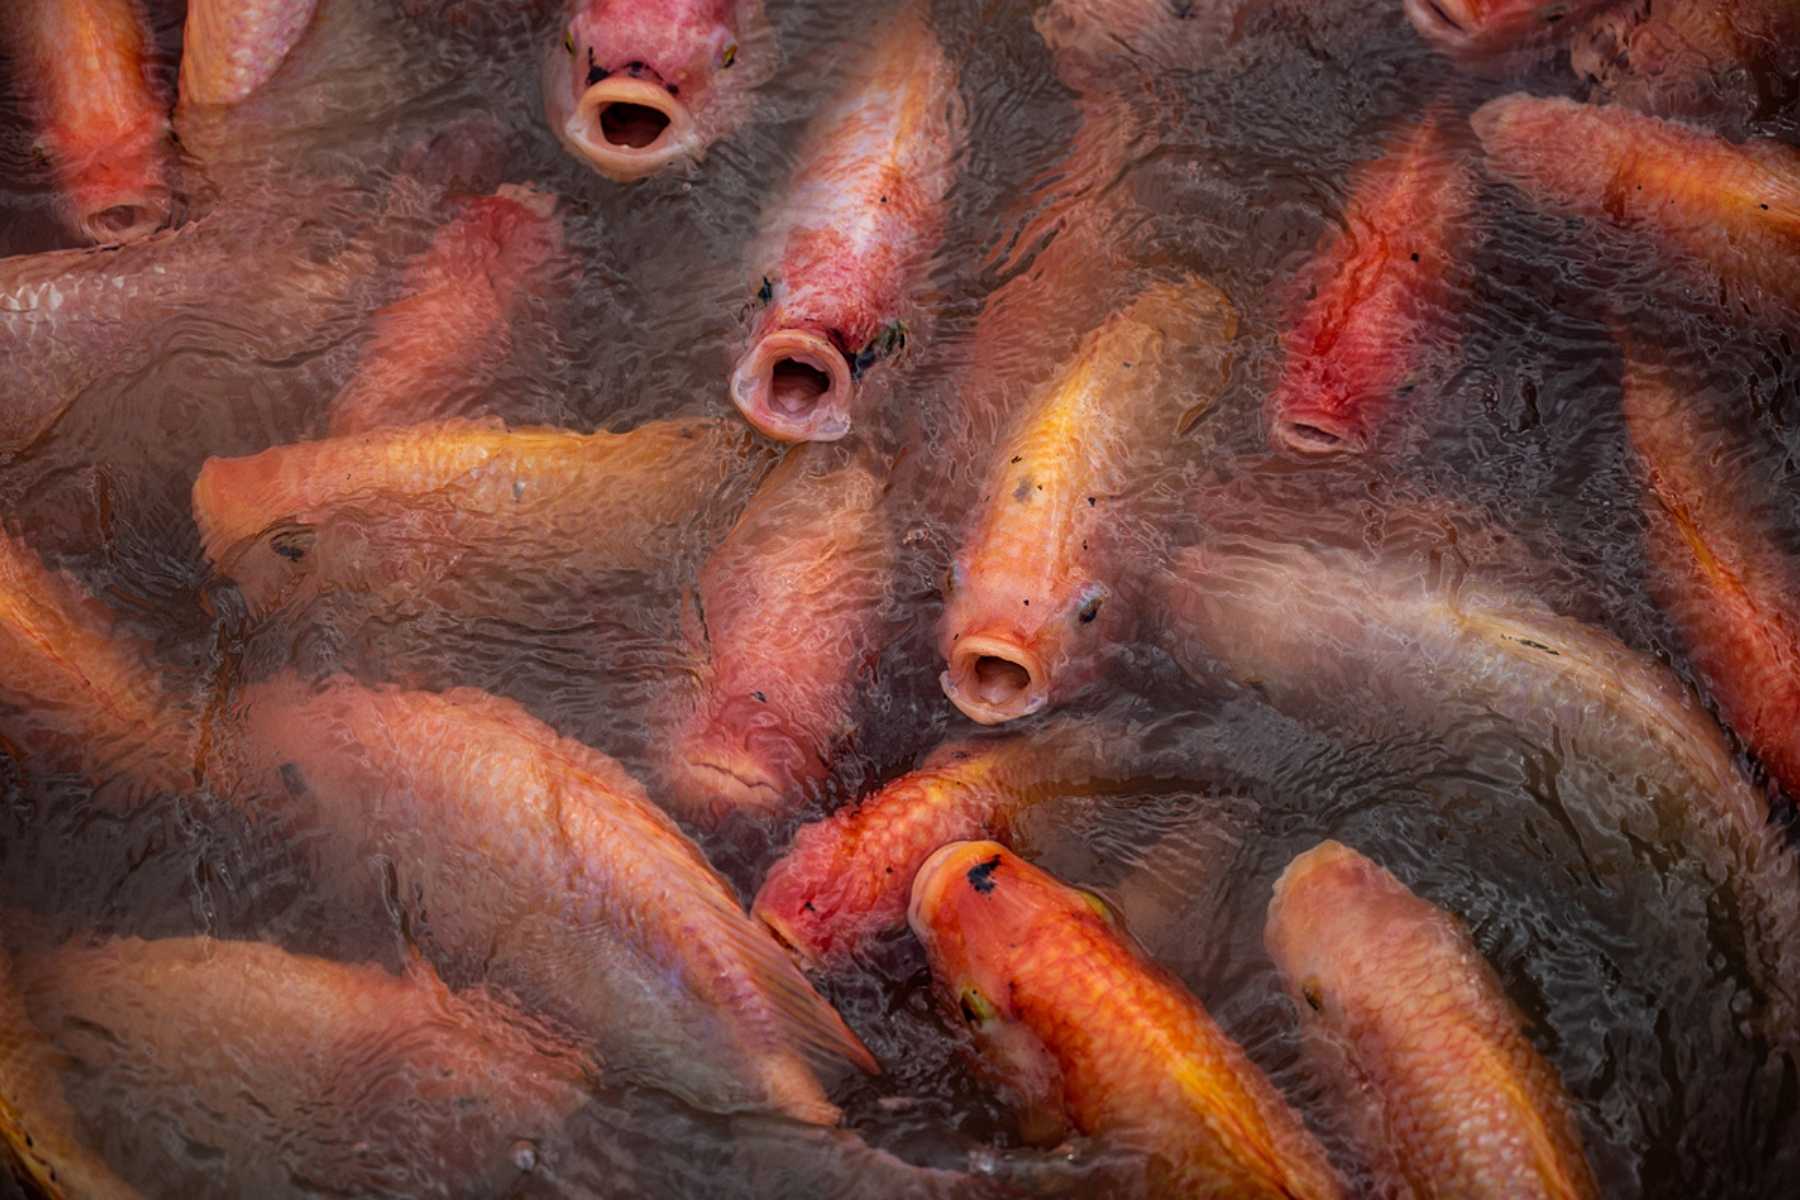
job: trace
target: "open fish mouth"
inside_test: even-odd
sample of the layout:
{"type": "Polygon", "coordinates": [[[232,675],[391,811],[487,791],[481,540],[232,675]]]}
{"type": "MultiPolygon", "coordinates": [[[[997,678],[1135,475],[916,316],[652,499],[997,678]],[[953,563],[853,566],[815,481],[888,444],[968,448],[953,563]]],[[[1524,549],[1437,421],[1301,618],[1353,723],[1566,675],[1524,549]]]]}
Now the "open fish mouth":
{"type": "Polygon", "coordinates": [[[695,139],[695,123],[688,107],[665,88],[649,80],[620,76],[603,79],[586,89],[563,125],[564,140],[601,173],[623,183],[642,178],[691,153],[695,139]]]}
{"type": "Polygon", "coordinates": [[[970,719],[982,724],[998,724],[1028,716],[1047,707],[1050,689],[1047,670],[1040,657],[1020,640],[1003,635],[981,634],[961,637],[949,657],[949,668],[941,674],[941,683],[948,698],[970,719]]]}
{"type": "Polygon", "coordinates": [[[839,440],[849,432],[854,383],[848,362],[828,337],[811,329],[781,329],[761,337],[739,361],[730,381],[730,397],[753,427],[772,439],[789,442],[839,440]]]}

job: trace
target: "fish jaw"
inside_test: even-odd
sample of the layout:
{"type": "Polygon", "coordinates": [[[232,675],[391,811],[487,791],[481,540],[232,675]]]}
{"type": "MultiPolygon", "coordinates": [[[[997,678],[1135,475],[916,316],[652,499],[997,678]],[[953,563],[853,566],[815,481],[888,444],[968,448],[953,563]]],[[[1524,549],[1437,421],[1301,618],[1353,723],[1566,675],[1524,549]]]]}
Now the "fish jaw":
{"type": "Polygon", "coordinates": [[[1573,17],[1582,10],[1595,7],[1606,0],[1405,0],[1405,12],[1420,35],[1440,50],[1455,57],[1478,58],[1503,53],[1548,40],[1574,24],[1573,17]]]}
{"type": "Polygon", "coordinates": [[[748,811],[768,820],[787,816],[803,800],[807,785],[825,774],[823,758],[790,726],[783,711],[756,697],[768,695],[766,689],[727,690],[726,698],[710,707],[699,707],[675,739],[666,770],[668,795],[679,816],[698,825],[711,828],[735,811],[748,811]]]}
{"type": "Polygon", "coordinates": [[[732,66],[738,56],[737,10],[744,6],[724,0],[664,0],[660,3],[630,4],[617,0],[591,0],[577,10],[547,54],[543,78],[547,118],[563,146],[603,175],[623,183],[645,178],[677,162],[698,157],[718,133],[717,122],[705,119],[716,98],[718,75],[732,66]]]}
{"type": "Polygon", "coordinates": [[[848,361],[826,333],[811,327],[781,326],[761,334],[740,359],[730,380],[730,397],[752,426],[767,437],[780,442],[837,441],[849,433],[856,385],[848,361]]]}
{"type": "MultiPolygon", "coordinates": [[[[1009,571],[1002,565],[953,590],[940,631],[940,650],[947,665],[939,679],[946,696],[968,718],[982,725],[1003,724],[1044,712],[1082,690],[1099,675],[1104,651],[1127,633],[1124,604],[1112,602],[1112,588],[1081,573],[1009,571]]],[[[989,561],[1004,565],[1005,556],[988,551],[989,561]]],[[[972,572],[957,570],[954,580],[968,580],[972,572]]]]}
{"type": "Polygon", "coordinates": [[[963,714],[980,724],[993,725],[1021,719],[1048,708],[1052,694],[1045,659],[1032,645],[1039,639],[1010,630],[995,630],[966,635],[956,634],[947,655],[948,668],[939,676],[944,692],[963,714]]]}

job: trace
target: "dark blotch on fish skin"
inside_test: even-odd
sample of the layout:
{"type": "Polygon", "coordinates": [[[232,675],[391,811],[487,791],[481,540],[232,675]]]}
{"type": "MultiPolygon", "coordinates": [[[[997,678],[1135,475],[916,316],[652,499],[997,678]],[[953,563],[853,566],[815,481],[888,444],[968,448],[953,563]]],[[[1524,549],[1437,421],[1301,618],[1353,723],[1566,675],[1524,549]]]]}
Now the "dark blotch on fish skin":
{"type": "Polygon", "coordinates": [[[767,698],[765,693],[759,689],[751,693],[752,697],[759,703],[767,703],[767,698]]]}
{"type": "Polygon", "coordinates": [[[757,293],[757,299],[759,303],[766,305],[772,300],[773,292],[772,280],[766,275],[762,277],[761,285],[757,293]]]}
{"type": "Polygon", "coordinates": [[[279,775],[284,785],[292,796],[299,797],[307,794],[308,788],[303,774],[298,764],[290,761],[282,763],[279,769],[279,775]]]}
{"type": "Polygon", "coordinates": [[[967,873],[968,882],[979,894],[990,894],[994,888],[993,875],[1001,863],[1000,855],[996,855],[991,858],[970,868],[967,873]]]}
{"type": "Polygon", "coordinates": [[[1026,501],[1033,489],[1032,480],[1028,477],[1022,477],[1013,492],[1013,500],[1020,502],[1026,501]]]}

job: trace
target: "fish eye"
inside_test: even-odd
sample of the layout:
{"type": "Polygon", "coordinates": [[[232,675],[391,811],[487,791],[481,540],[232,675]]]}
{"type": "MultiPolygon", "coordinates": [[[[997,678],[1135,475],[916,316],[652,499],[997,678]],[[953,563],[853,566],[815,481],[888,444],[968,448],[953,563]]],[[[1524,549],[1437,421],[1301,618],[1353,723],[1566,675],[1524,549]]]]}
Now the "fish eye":
{"type": "Polygon", "coordinates": [[[1301,993],[1306,1002],[1314,1012],[1322,1012],[1324,1004],[1322,989],[1316,979],[1309,979],[1302,984],[1301,993]]]}
{"type": "Polygon", "coordinates": [[[734,63],[738,48],[737,43],[732,43],[724,50],[721,64],[723,69],[729,69],[734,63]]]}
{"type": "Polygon", "coordinates": [[[1077,603],[1076,618],[1079,624],[1091,624],[1097,617],[1107,596],[1107,592],[1104,586],[1096,583],[1088,586],[1078,598],[1077,603]]]}
{"type": "Polygon", "coordinates": [[[972,1027],[978,1027],[992,1020],[996,1014],[994,1008],[978,988],[971,986],[963,988],[959,997],[959,1007],[965,1021],[972,1027]]]}
{"type": "Polygon", "coordinates": [[[1117,922],[1116,916],[1110,905],[1099,895],[1085,889],[1075,889],[1077,895],[1087,908],[1109,925],[1116,926],[1117,922]]]}
{"type": "Polygon", "coordinates": [[[576,48],[572,28],[565,29],[562,40],[563,47],[567,53],[573,56],[576,48]]]}

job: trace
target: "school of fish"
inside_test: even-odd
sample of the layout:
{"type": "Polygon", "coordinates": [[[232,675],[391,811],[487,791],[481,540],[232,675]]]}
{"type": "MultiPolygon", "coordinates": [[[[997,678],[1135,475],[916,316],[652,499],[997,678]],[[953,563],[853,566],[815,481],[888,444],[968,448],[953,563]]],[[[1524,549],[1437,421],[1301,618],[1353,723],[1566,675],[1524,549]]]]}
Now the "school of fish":
{"type": "MultiPolygon", "coordinates": [[[[1289,0],[1037,0],[1012,5],[1074,114],[1056,161],[1019,194],[969,196],[972,166],[1028,97],[970,88],[966,29],[1009,6],[904,0],[860,6],[835,63],[792,62],[785,0],[4,0],[0,57],[20,117],[46,243],[0,261],[0,477],[89,420],[129,427],[131,386],[191,338],[187,315],[230,314],[245,357],[308,381],[285,425],[246,419],[171,480],[190,524],[159,549],[194,579],[206,654],[173,656],[131,592],[82,572],[81,519],[43,530],[0,511],[0,794],[20,814],[64,806],[76,837],[117,838],[140,823],[250,856],[200,868],[179,913],[132,912],[130,886],[40,866],[103,917],[76,921],[22,885],[0,884],[0,1147],[17,1189],[48,1197],[525,1195],[610,1137],[602,1105],[640,1100],[834,1162],[872,1195],[1578,1198],[1649,1193],[1682,1156],[1735,1153],[1672,1133],[1622,1165],[1593,1022],[1563,1022],[1516,946],[1484,924],[1485,860],[1421,868],[1464,844],[1359,847],[1353,813],[1255,882],[1257,921],[1224,930],[1202,911],[1233,861],[1182,846],[1198,821],[1219,843],[1275,835],[1242,810],[1228,732],[1194,753],[1153,697],[1099,710],[1147,677],[1366,767],[1369,748],[1410,747],[1449,777],[1503,764],[1519,824],[1610,926],[1617,988],[1716,990],[1718,1020],[1785,1084],[1785,1116],[1746,1094],[1735,1120],[1789,1153],[1800,1050],[1800,861],[1788,829],[1800,791],[1800,405],[1800,3],[1774,0],[1390,0],[1369,7],[1443,85],[1310,182],[1328,209],[1266,290],[1157,249],[1218,163],[1193,166],[1179,199],[1132,185],[1134,160],[1180,155],[1184,120],[1173,80],[1255,60],[1269,29],[1328,29],[1326,9],[1289,0]],[[1467,384],[1481,310],[1512,291],[1555,296],[1610,332],[1602,377],[1627,478],[1645,569],[1607,582],[1648,596],[1668,640],[1572,600],[1531,519],[1361,475],[1479,399],[1467,384]],[[669,206],[742,171],[746,130],[788,123],[778,183],[727,240],[718,303],[736,318],[700,395],[592,429],[499,400],[547,340],[620,337],[620,358],[651,369],[625,333],[550,326],[575,292],[631,286],[568,266],[598,236],[568,179],[626,205],[669,206]],[[299,634],[305,614],[346,604],[399,639],[455,622],[508,632],[518,670],[654,675],[654,700],[605,715],[630,735],[603,743],[557,708],[341,647],[353,634],[299,634]],[[438,35],[530,39],[534,76],[430,141],[332,139],[333,123],[373,101],[389,44],[438,35]],[[964,1152],[915,1162],[879,1125],[908,1106],[899,1024],[928,1040],[964,1152]],[[1170,780],[1214,789],[1159,845],[1112,870],[1087,818],[1181,792],[1170,780]],[[936,267],[958,223],[983,222],[992,256],[966,345],[936,267]],[[658,606],[630,655],[570,665],[555,639],[607,625],[618,586],[658,606]],[[557,179],[503,177],[509,126],[581,168],[557,179]],[[1494,267],[1515,238],[1536,238],[1567,272],[1533,280],[1494,267]],[[379,152],[391,186],[373,199],[345,184],[347,161],[379,152]],[[923,399],[913,380],[935,353],[951,365],[953,398],[923,399]],[[1258,1010],[1216,981],[1251,974],[1276,1000],[1258,1010]],[[1708,948],[1678,985],[1640,965],[1708,948]],[[1252,452],[1219,450],[1235,410],[1251,412],[1252,452]],[[304,918],[257,907],[287,888],[304,918]]],[[[825,1182],[694,1151],[722,1194],[849,1194],[825,1182]]],[[[1707,1062],[1649,1064],[1704,1091],[1707,1062]]],[[[613,248],[625,263],[669,249],[641,240],[613,248]]]]}

